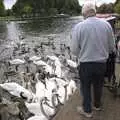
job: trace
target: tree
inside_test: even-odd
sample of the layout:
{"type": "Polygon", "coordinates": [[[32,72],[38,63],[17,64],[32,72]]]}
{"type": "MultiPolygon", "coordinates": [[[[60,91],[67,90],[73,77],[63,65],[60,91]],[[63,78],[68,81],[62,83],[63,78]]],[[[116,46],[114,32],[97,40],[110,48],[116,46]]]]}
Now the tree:
{"type": "Polygon", "coordinates": [[[12,14],[12,10],[11,9],[7,9],[6,12],[6,16],[11,16],[12,14]]]}
{"type": "Polygon", "coordinates": [[[4,16],[5,14],[5,8],[3,2],[3,0],[0,0],[0,16],[4,16]]]}
{"type": "Polygon", "coordinates": [[[115,6],[111,3],[109,4],[102,4],[99,8],[98,6],[97,12],[100,13],[113,13],[114,11],[114,7],[112,6],[115,6]]]}
{"type": "Polygon", "coordinates": [[[22,11],[22,13],[30,15],[28,14],[31,14],[32,10],[32,7],[29,5],[25,5],[22,11]]]}
{"type": "Polygon", "coordinates": [[[35,16],[35,14],[46,15],[50,15],[52,12],[52,14],[63,13],[76,13],[81,11],[79,10],[81,10],[79,5],[78,0],[17,0],[16,4],[14,5],[12,9],[15,14],[17,15],[21,15],[25,13],[29,13],[27,12],[34,14],[35,16]],[[43,13],[44,11],[44,14],[43,13]]]}
{"type": "Polygon", "coordinates": [[[118,4],[119,0],[116,0],[115,5],[118,4]]]}
{"type": "Polygon", "coordinates": [[[120,1],[118,2],[117,3],[114,8],[115,12],[119,14],[120,14],[120,1]]]}

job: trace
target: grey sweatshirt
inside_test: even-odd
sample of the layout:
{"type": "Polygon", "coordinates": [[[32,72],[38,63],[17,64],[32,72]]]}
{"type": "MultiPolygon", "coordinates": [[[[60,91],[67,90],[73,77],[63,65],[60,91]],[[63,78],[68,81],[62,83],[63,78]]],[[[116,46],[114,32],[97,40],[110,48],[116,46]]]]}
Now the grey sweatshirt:
{"type": "Polygon", "coordinates": [[[114,44],[115,42],[113,31],[110,24],[106,21],[96,17],[90,17],[88,18],[82,22],[79,23],[73,28],[71,36],[72,36],[70,44],[71,52],[79,58],[79,62],[106,62],[107,59],[110,52],[114,50],[115,46],[114,44]]]}

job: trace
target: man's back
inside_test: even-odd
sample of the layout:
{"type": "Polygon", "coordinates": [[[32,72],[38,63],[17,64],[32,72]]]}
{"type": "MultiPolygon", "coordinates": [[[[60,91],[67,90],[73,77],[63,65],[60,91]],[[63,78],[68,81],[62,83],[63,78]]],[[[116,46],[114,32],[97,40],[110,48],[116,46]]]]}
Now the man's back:
{"type": "Polygon", "coordinates": [[[80,114],[90,118],[93,114],[92,113],[92,106],[99,110],[101,109],[101,101],[103,88],[104,78],[106,67],[106,61],[110,52],[114,50],[114,38],[112,29],[110,25],[110,24],[105,21],[98,18],[96,18],[96,8],[94,3],[89,1],[84,4],[82,8],[82,14],[85,20],[82,22],[76,25],[74,29],[73,28],[72,39],[73,43],[70,43],[74,46],[73,48],[75,49],[72,49],[74,53],[78,54],[79,60],[80,60],[79,63],[80,65],[78,66],[80,78],[80,83],[82,95],[83,98],[82,105],[79,110],[79,112],[80,114]],[[93,102],[91,98],[92,97],[91,90],[91,85],[93,85],[93,92],[94,98],[93,96],[94,102],[93,102]]]}
{"type": "Polygon", "coordinates": [[[106,61],[108,57],[109,51],[112,51],[114,47],[114,43],[112,29],[109,23],[105,21],[95,17],[90,17],[88,18],[82,22],[76,25],[73,32],[73,39],[74,37],[76,38],[79,45],[80,50],[78,51],[77,51],[79,55],[80,62],[106,62],[106,61]],[[78,34],[74,34],[74,32],[76,33],[78,34]]]}

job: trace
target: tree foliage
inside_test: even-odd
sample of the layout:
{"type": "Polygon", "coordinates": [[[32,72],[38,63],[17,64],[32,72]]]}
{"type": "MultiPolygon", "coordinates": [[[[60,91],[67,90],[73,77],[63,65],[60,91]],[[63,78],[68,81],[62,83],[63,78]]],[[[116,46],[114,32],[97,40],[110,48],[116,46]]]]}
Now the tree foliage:
{"type": "Polygon", "coordinates": [[[99,7],[98,8],[97,12],[100,13],[114,13],[114,4],[110,3],[111,4],[103,4],[99,7]]]}
{"type": "Polygon", "coordinates": [[[115,5],[118,4],[119,0],[116,0],[115,5]]]}
{"type": "Polygon", "coordinates": [[[16,4],[12,7],[12,9],[15,15],[17,15],[30,14],[30,13],[34,15],[37,13],[41,15],[47,15],[45,14],[49,15],[55,13],[53,14],[66,13],[72,13],[70,14],[76,13],[80,13],[81,9],[81,7],[79,5],[78,0],[17,0],[16,4]]]}
{"type": "Polygon", "coordinates": [[[5,14],[5,8],[3,2],[3,0],[0,0],[0,16],[4,16],[5,14]]]}
{"type": "Polygon", "coordinates": [[[116,2],[114,9],[116,13],[120,14],[120,1],[118,2],[116,2]]]}

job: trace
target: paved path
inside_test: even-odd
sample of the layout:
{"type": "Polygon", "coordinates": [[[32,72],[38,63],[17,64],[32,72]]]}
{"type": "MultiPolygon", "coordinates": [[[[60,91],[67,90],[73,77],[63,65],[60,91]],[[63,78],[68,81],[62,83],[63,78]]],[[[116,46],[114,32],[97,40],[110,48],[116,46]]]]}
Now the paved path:
{"type": "MultiPolygon", "coordinates": [[[[85,118],[79,114],[76,110],[76,108],[79,104],[80,106],[81,101],[81,97],[80,96],[79,91],[76,91],[76,92],[66,104],[62,108],[53,120],[120,120],[120,97],[115,98],[111,92],[106,88],[104,88],[103,104],[103,109],[105,110],[101,111],[93,111],[93,118],[85,118]]],[[[117,71],[120,71],[120,65],[117,65],[117,70],[116,75],[117,73],[117,79],[120,72],[117,71]]]]}
{"type": "Polygon", "coordinates": [[[81,100],[81,98],[78,91],[74,94],[70,100],[64,105],[66,106],[63,106],[61,110],[53,120],[120,120],[120,99],[119,97],[117,98],[114,97],[113,94],[108,91],[106,87],[104,90],[103,103],[103,109],[105,110],[101,111],[93,111],[93,118],[85,118],[79,114],[76,110],[76,108],[79,104],[80,106],[81,100]]]}

